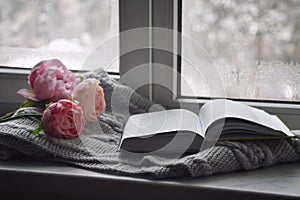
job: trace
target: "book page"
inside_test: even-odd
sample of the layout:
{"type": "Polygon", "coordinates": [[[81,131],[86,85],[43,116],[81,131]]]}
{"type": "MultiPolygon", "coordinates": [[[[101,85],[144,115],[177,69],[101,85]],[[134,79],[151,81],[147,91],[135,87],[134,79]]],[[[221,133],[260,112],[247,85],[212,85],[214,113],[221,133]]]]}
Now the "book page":
{"type": "Polygon", "coordinates": [[[132,137],[145,137],[160,133],[164,133],[180,131],[186,131],[193,132],[198,134],[204,138],[204,133],[201,129],[201,125],[199,124],[199,120],[198,116],[194,113],[188,110],[180,109],[176,109],[172,110],[168,110],[148,113],[142,114],[132,115],[128,120],[124,129],[122,140],[132,137]]]}
{"type": "Polygon", "coordinates": [[[270,128],[278,131],[282,131],[284,133],[288,136],[293,136],[293,134],[277,116],[268,114],[268,113],[262,110],[254,108],[242,103],[236,102],[230,100],[220,99],[209,101],[202,106],[199,113],[199,117],[201,121],[203,132],[206,132],[208,128],[214,121],[225,118],[237,118],[250,121],[270,128]]]}

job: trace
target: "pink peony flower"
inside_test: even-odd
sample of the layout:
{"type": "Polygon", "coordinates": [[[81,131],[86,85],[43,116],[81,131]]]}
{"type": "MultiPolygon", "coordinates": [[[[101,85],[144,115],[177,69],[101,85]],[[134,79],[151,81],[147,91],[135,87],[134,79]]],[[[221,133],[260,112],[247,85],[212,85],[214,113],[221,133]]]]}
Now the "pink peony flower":
{"type": "Polygon", "coordinates": [[[22,89],[17,92],[23,96],[23,97],[34,100],[34,101],[39,100],[47,100],[56,101],[60,99],[67,99],[71,98],[76,84],[75,82],[76,78],[74,74],[70,71],[57,59],[52,60],[47,60],[40,62],[34,66],[31,72],[28,76],[28,82],[32,89],[34,93],[26,89],[22,89]]]}
{"type": "Polygon", "coordinates": [[[48,106],[43,114],[42,121],[44,130],[48,135],[59,138],[68,139],[75,138],[79,136],[82,132],[84,128],[84,122],[83,113],[81,107],[69,100],[62,99],[48,106]]]}
{"type": "Polygon", "coordinates": [[[105,111],[105,107],[106,105],[105,103],[103,90],[101,86],[99,86],[100,81],[96,79],[92,78],[90,78],[84,80],[76,86],[75,90],[74,99],[78,101],[80,106],[82,107],[84,115],[84,119],[89,122],[95,121],[99,117],[101,113],[105,111]]]}

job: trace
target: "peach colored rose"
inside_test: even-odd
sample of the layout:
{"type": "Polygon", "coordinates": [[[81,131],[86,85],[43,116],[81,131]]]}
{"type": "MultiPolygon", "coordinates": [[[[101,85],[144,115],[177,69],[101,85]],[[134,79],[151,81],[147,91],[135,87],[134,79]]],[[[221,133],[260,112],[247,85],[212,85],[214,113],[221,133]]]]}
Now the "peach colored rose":
{"type": "Polygon", "coordinates": [[[105,111],[105,106],[106,106],[102,87],[99,85],[100,81],[96,79],[92,78],[90,78],[84,80],[76,86],[75,90],[74,99],[78,101],[80,106],[82,107],[84,115],[84,119],[88,122],[91,122],[97,120],[101,113],[105,111]]]}

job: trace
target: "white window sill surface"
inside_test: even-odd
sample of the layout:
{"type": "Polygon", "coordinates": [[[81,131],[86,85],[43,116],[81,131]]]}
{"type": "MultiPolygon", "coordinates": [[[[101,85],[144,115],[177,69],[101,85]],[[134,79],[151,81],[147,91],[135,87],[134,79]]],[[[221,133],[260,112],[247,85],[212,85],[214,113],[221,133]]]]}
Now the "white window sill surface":
{"type": "Polygon", "coordinates": [[[56,197],[56,199],[70,198],[77,199],[163,199],[215,199],[294,199],[300,198],[300,168],[299,163],[295,163],[279,164],[273,167],[249,171],[245,171],[195,178],[182,178],[159,180],[152,180],[145,178],[138,178],[110,175],[50,162],[44,162],[23,159],[12,161],[0,161],[0,170],[1,184],[0,191],[1,197],[21,197],[26,194],[26,198],[35,199],[41,197],[45,199],[56,197]]]}

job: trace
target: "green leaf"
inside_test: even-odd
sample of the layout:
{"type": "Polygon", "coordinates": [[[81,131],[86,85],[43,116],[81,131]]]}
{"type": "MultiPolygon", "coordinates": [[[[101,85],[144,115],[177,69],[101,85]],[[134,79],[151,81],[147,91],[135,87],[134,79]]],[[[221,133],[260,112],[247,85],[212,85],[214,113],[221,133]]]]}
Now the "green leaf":
{"type": "Polygon", "coordinates": [[[43,114],[43,109],[38,107],[24,107],[12,112],[6,114],[2,117],[0,118],[0,122],[8,121],[9,120],[27,116],[28,117],[32,116],[33,117],[41,118],[43,114]]]}
{"type": "Polygon", "coordinates": [[[27,114],[23,115],[21,111],[20,113],[17,112],[23,108],[32,107],[42,107],[39,104],[42,102],[37,102],[33,100],[29,99],[26,99],[22,104],[19,109],[5,114],[4,116],[0,117],[0,122],[6,121],[12,119],[16,118],[20,116],[31,116],[31,115],[35,116],[35,115],[39,116],[39,114],[27,114]]]}
{"type": "Polygon", "coordinates": [[[13,112],[6,113],[4,116],[0,117],[0,122],[4,121],[10,118],[12,117],[10,116],[13,116],[16,111],[11,111],[13,112]]]}
{"type": "Polygon", "coordinates": [[[47,108],[52,104],[53,104],[52,100],[50,103],[46,104],[45,103],[45,108],[47,108]]]}
{"type": "Polygon", "coordinates": [[[43,130],[43,125],[41,122],[38,127],[36,129],[29,131],[30,133],[35,135],[39,134],[40,131],[43,130]]]}
{"type": "Polygon", "coordinates": [[[37,102],[30,99],[26,99],[21,106],[21,108],[28,107],[34,107],[37,103],[37,102]]]}
{"type": "Polygon", "coordinates": [[[83,81],[85,78],[81,75],[77,75],[77,76],[79,79],[79,83],[83,82],[83,81]]]}

